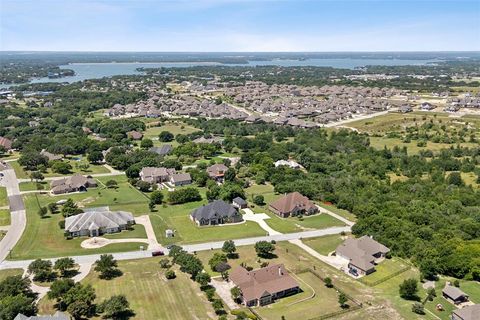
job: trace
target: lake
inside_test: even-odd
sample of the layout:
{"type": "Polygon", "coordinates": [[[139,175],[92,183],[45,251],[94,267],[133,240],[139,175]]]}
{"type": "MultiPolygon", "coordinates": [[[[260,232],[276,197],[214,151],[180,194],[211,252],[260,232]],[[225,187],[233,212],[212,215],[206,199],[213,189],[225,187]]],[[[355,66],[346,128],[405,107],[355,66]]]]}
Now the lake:
{"type": "MultiPolygon", "coordinates": [[[[182,67],[203,66],[214,66],[218,65],[229,66],[262,66],[273,65],[289,67],[292,66],[315,66],[351,69],[368,65],[400,66],[401,65],[425,65],[431,63],[439,62],[439,60],[420,60],[398,59],[370,59],[352,58],[340,59],[326,58],[324,59],[290,60],[285,60],[251,61],[247,64],[226,64],[211,62],[186,62],[164,63],[74,63],[66,65],[61,65],[60,68],[71,69],[75,71],[75,76],[52,79],[47,77],[34,79],[29,82],[32,83],[61,82],[71,83],[90,79],[95,79],[120,75],[124,75],[143,74],[135,70],[138,68],[182,67]]],[[[0,88],[9,88],[12,84],[0,84],[0,88]]]]}

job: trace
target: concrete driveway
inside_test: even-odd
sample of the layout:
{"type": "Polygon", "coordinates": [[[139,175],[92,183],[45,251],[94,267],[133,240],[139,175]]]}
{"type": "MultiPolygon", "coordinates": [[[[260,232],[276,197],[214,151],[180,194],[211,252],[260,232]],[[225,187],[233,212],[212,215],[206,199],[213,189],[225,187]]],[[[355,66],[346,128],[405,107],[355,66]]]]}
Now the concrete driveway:
{"type": "Polygon", "coordinates": [[[278,232],[270,227],[265,221],[266,219],[270,219],[270,218],[267,214],[263,213],[254,213],[251,209],[247,208],[243,209],[243,210],[245,214],[243,215],[243,219],[247,221],[253,221],[259,224],[260,227],[266,231],[268,235],[278,235],[282,233],[278,232]]]}

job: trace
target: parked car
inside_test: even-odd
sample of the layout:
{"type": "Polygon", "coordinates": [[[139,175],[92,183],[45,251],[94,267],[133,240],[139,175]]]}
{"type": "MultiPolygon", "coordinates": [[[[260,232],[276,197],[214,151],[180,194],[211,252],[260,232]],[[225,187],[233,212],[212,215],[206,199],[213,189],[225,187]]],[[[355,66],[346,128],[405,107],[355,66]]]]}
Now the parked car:
{"type": "Polygon", "coordinates": [[[152,256],[163,256],[164,254],[164,252],[162,251],[153,251],[152,254],[152,256]]]}

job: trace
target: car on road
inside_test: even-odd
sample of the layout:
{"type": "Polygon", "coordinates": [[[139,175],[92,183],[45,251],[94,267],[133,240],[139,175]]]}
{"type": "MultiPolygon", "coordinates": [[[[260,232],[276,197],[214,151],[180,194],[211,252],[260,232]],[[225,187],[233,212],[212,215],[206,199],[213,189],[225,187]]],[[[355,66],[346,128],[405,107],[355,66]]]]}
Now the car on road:
{"type": "Polygon", "coordinates": [[[164,254],[164,252],[162,251],[154,251],[150,254],[152,254],[152,256],[163,256],[164,254]]]}

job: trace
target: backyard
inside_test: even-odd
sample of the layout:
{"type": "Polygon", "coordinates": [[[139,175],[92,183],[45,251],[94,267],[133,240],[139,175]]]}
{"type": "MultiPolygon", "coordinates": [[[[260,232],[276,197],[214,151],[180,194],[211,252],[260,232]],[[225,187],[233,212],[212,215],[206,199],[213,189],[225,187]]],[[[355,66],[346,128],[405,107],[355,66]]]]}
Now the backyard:
{"type": "MultiPolygon", "coordinates": [[[[119,261],[118,266],[123,273],[120,277],[109,280],[101,280],[93,270],[82,282],[93,286],[96,292],[98,303],[110,296],[124,294],[130,303],[130,308],[135,312],[135,316],[129,319],[192,319],[193,314],[195,319],[216,319],[214,312],[205,297],[201,292],[197,283],[190,280],[186,274],[175,269],[177,277],[172,280],[166,280],[164,275],[165,269],[160,268],[158,258],[150,258],[141,260],[119,261]]],[[[54,302],[44,298],[39,302],[39,312],[45,314],[51,314],[55,311],[53,307],[54,302]]]]}

